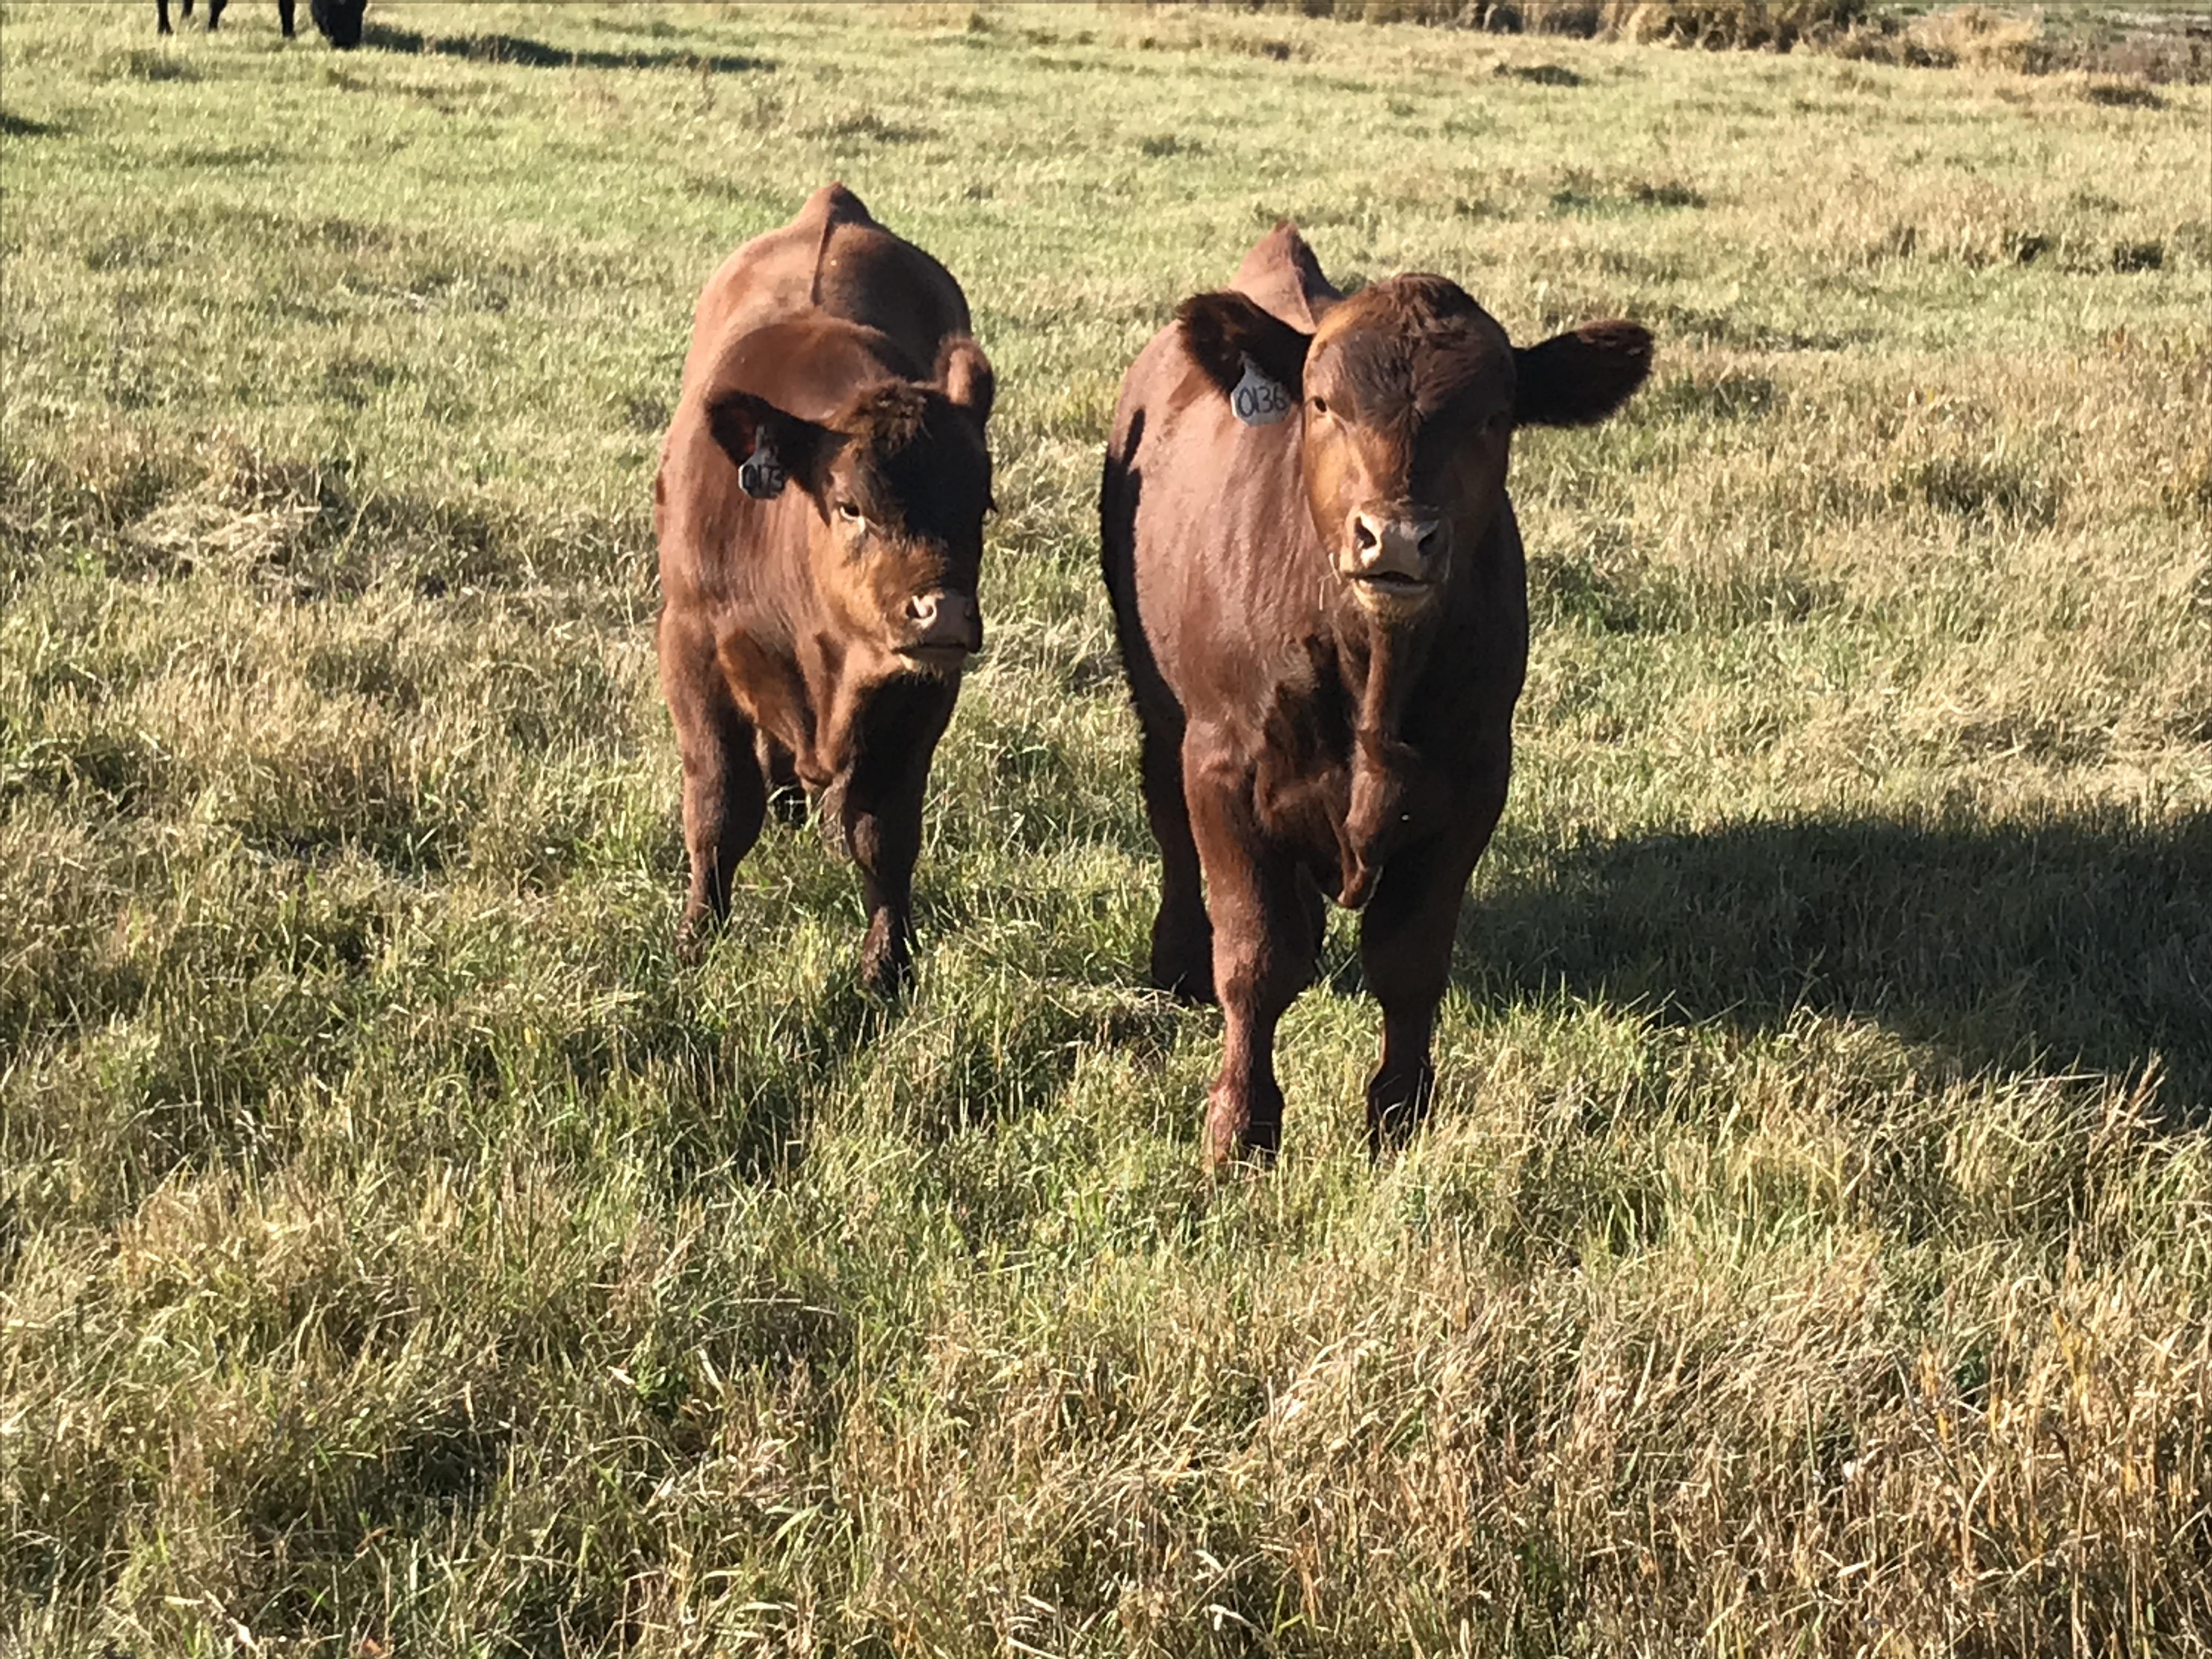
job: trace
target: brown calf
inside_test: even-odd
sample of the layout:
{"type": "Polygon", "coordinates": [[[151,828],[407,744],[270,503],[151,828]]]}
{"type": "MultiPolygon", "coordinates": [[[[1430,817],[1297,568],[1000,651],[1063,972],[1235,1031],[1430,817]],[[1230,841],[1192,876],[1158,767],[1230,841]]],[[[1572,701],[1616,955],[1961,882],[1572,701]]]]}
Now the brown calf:
{"type": "Polygon", "coordinates": [[[878,225],[852,193],[835,184],[817,191],[790,224],[743,245],[704,289],[655,488],[663,605],[657,633],[661,678],[681,747],[690,882],[685,931],[727,915],[732,872],[757,839],[770,791],[803,785],[860,866],[870,916],[861,971],[871,989],[893,988],[909,960],[911,884],[928,763],[953,708],[965,659],[982,643],[976,586],[992,476],[985,431],[994,385],[958,284],[933,258],[878,225]]]}
{"type": "Polygon", "coordinates": [[[1150,967],[1155,984],[1224,1007],[1224,1055],[1207,1101],[1206,1155],[1214,1166],[1279,1146],[1283,1102],[1271,1060],[1277,1020],[1313,974],[1328,898],[1361,910],[1362,967],[1385,1017],[1381,1063],[1366,1091],[1371,1149],[1403,1136],[1425,1114],[1434,1082],[1430,1046],[1463,890],[1504,808],[1510,763],[1510,719],[1525,672],[1528,627],[1522,543],[1504,486],[1510,434],[1518,424],[1584,424],[1612,413],[1646,377],[1652,342],[1637,325],[1607,321],[1523,349],[1451,281],[1409,274],[1341,296],[1294,228],[1284,223],[1248,253],[1231,289],[1190,298],[1127,374],[1108,452],[1101,497],[1103,567],[1142,736],[1143,793],[1164,867],[1150,967]]]}

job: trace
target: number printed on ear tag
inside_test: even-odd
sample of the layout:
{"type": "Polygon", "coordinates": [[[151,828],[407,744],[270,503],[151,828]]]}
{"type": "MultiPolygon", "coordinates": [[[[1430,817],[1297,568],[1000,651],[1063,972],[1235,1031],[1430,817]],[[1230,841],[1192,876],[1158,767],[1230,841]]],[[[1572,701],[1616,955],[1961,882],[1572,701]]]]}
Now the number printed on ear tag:
{"type": "Polygon", "coordinates": [[[772,499],[781,495],[786,485],[788,477],[764,434],[757,440],[755,450],[740,466],[739,481],[741,487],[749,496],[762,500],[772,499]]]}
{"type": "Polygon", "coordinates": [[[1249,355],[1243,357],[1244,374],[1231,394],[1233,410],[1239,421],[1249,426],[1270,425],[1281,422],[1290,411],[1290,400],[1285,387],[1262,373],[1249,355]]]}

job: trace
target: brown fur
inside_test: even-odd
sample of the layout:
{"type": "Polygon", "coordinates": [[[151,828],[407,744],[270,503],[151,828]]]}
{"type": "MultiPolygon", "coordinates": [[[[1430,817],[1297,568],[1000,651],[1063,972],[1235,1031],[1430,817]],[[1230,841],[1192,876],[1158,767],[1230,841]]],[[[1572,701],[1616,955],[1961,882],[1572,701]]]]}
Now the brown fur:
{"type": "Polygon", "coordinates": [[[909,960],[911,884],[928,763],[954,705],[964,657],[981,643],[976,589],[991,475],[985,430],[994,386],[957,284],[937,261],[877,225],[854,196],[835,184],[816,192],[790,224],[741,246],[706,285],[655,489],[663,601],[658,635],[662,682],[684,756],[685,836],[691,868],[686,931],[727,914],[732,872],[757,837],[769,793],[795,783],[818,799],[860,868],[871,917],[861,967],[872,988],[894,987],[909,960]],[[743,488],[739,468],[765,440],[789,476],[781,495],[759,500],[743,488]]]}
{"type": "Polygon", "coordinates": [[[1283,1103],[1271,1063],[1276,1022],[1313,973],[1327,898],[1362,908],[1361,959],[1385,1018],[1382,1062],[1367,1091],[1370,1144],[1379,1148],[1425,1114],[1434,1077],[1428,1051],[1462,891],[1504,807],[1510,763],[1510,718],[1526,668],[1527,611],[1522,546],[1504,480],[1516,423],[1581,423],[1612,412],[1648,373],[1650,337],[1632,323],[1606,323],[1522,350],[1457,286],[1437,276],[1404,276],[1345,298],[1328,284],[1294,228],[1281,225],[1247,256],[1231,290],[1193,297],[1142,352],[1126,376],[1101,486],[1102,548],[1123,659],[1143,732],[1143,788],[1164,867],[1151,962],[1156,984],[1224,1007],[1224,1057],[1208,1097],[1207,1155],[1215,1164],[1277,1147],[1283,1103]],[[1250,361],[1294,394],[1295,411],[1276,426],[1243,427],[1225,399],[1250,361]]]}

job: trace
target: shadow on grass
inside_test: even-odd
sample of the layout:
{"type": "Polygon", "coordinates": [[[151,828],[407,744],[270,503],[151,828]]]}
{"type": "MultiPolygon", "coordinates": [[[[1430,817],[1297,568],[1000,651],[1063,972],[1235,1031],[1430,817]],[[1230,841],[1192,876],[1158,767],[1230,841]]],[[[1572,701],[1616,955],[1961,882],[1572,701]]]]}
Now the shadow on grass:
{"type": "Polygon", "coordinates": [[[2190,1124],[2212,1117],[2212,814],[2161,827],[2092,817],[2028,826],[1838,818],[1735,825],[1704,834],[1656,836],[1567,848],[1548,860],[1548,878],[1505,881],[1462,915],[1455,976],[1475,994],[1507,997],[1565,991],[1654,1008],[1664,1018],[1778,1028],[1799,1009],[1866,1016],[1974,1071],[2033,1063],[2127,1077],[2159,1060],[2169,1112],[2190,1124]]]}
{"type": "Polygon", "coordinates": [[[17,115],[4,109],[0,109],[0,137],[23,137],[55,136],[66,130],[58,124],[46,123],[17,115]]]}
{"type": "Polygon", "coordinates": [[[882,1043],[902,1008],[861,991],[855,977],[841,977],[817,1003],[790,1005],[768,1020],[731,1031],[722,1041],[693,1047],[687,1040],[673,1055],[653,1127],[662,1185],[674,1197],[737,1182],[757,1184],[793,1172],[805,1160],[807,1124],[823,1096],[847,1077],[858,1057],[882,1043]]]}
{"type": "Polygon", "coordinates": [[[676,69],[688,71],[731,74],[771,70],[776,66],[772,59],[744,55],[671,50],[619,51],[557,48],[528,38],[503,34],[432,36],[416,31],[370,23],[364,30],[363,45],[389,52],[436,55],[473,61],[538,68],[630,69],[643,70],[676,69]]]}

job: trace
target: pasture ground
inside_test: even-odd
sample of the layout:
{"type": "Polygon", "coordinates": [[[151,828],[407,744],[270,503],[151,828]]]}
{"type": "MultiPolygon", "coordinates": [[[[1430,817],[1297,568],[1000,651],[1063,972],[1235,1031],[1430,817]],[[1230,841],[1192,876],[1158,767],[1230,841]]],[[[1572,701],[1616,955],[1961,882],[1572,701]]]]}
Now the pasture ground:
{"type": "Polygon", "coordinates": [[[155,41],[149,5],[0,9],[6,425],[0,467],[0,1651],[17,1655],[2204,1654],[2212,1638],[2212,90],[1173,11],[378,5],[369,46],[343,58],[241,3],[219,34],[155,41]],[[1462,278],[1518,337],[1625,312],[1659,335],[1656,382],[1612,425],[1523,440],[1516,463],[1538,625],[1513,803],[1467,908],[1434,1125],[1403,1158],[1370,1167],[1358,1103],[1376,1029],[1343,919],[1283,1038],[1286,1154],[1270,1176],[1202,1183],[1195,1139],[1218,1024],[1138,988],[1153,871],[1096,560],[1091,490],[1119,370],[1183,294],[1219,283],[1278,215],[1296,217],[1340,277],[1434,268],[1462,278]],[[835,176],[958,273],[1003,382],[986,662],[971,677],[932,784],[919,983],[890,1011],[855,991],[855,884],[811,834],[772,830],[744,870],[737,925],[695,964],[672,951],[681,875],[673,750],[653,681],[649,483],[696,288],[720,256],[835,176]]]}

